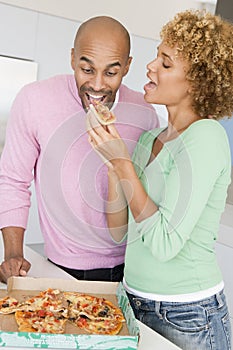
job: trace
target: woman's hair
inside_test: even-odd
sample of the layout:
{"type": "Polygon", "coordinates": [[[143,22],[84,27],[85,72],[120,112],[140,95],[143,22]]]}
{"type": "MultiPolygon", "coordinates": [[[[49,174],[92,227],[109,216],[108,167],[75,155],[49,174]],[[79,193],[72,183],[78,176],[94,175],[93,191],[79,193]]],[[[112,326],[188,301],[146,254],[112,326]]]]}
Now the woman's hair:
{"type": "Polygon", "coordinates": [[[232,116],[233,110],[233,25],[229,22],[219,17],[203,11],[195,11],[189,10],[178,14],[162,28],[161,35],[162,40],[169,46],[177,48],[177,54],[188,62],[189,66],[186,77],[190,84],[192,90],[193,102],[193,108],[203,119],[209,115],[216,119],[232,116]]]}

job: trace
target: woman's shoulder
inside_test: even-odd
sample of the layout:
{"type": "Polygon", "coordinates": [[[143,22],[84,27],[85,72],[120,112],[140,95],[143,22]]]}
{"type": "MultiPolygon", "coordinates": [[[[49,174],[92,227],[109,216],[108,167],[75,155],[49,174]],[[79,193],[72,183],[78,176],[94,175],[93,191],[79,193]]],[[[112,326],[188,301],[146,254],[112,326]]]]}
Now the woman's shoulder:
{"type": "Polygon", "coordinates": [[[181,135],[183,141],[182,143],[186,150],[188,150],[193,155],[206,155],[210,158],[226,159],[228,163],[230,160],[230,149],[228,137],[226,132],[224,128],[219,121],[211,119],[204,119],[198,121],[194,123],[187,129],[181,135]]]}
{"type": "Polygon", "coordinates": [[[215,133],[220,134],[225,132],[225,131],[221,124],[217,120],[213,119],[201,119],[191,124],[187,130],[188,132],[193,134],[200,133],[206,134],[207,136],[212,134],[215,133]]]}
{"type": "Polygon", "coordinates": [[[220,139],[224,141],[228,142],[228,140],[226,132],[224,128],[219,122],[219,121],[212,119],[202,119],[190,125],[183,134],[181,134],[183,139],[186,140],[193,139],[191,140],[196,140],[199,142],[204,142],[204,143],[208,142],[215,143],[220,139]]]}

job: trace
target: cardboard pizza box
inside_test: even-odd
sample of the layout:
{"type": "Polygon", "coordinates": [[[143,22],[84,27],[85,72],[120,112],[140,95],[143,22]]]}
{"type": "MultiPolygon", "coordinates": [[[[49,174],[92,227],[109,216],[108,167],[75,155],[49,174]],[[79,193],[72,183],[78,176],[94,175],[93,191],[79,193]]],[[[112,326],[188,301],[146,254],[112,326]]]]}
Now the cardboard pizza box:
{"type": "Polygon", "coordinates": [[[0,315],[0,347],[16,347],[40,348],[63,349],[110,349],[112,350],[117,349],[132,350],[137,348],[139,337],[139,328],[128,299],[122,284],[117,282],[109,282],[69,280],[42,278],[20,277],[12,277],[8,280],[7,291],[0,290],[0,298],[9,295],[14,297],[20,301],[37,294],[41,291],[51,288],[58,289],[62,291],[75,291],[106,298],[122,309],[126,321],[118,335],[93,335],[81,330],[67,321],[65,334],[53,334],[41,333],[17,332],[17,325],[13,314],[9,315],[0,315]]]}

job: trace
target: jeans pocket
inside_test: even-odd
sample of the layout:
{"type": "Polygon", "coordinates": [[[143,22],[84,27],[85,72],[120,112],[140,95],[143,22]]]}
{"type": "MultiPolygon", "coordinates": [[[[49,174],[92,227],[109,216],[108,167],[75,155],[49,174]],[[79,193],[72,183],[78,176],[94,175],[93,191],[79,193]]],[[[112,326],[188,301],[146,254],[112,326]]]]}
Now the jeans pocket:
{"type": "Polygon", "coordinates": [[[222,317],[222,321],[223,327],[226,337],[227,344],[229,349],[231,349],[231,327],[229,314],[228,311],[225,315],[225,316],[222,317]]]}
{"type": "Polygon", "coordinates": [[[164,310],[164,321],[172,327],[180,331],[185,332],[196,332],[208,329],[208,321],[205,309],[201,305],[197,305],[193,306],[188,305],[186,306],[174,306],[170,308],[164,310]]]}

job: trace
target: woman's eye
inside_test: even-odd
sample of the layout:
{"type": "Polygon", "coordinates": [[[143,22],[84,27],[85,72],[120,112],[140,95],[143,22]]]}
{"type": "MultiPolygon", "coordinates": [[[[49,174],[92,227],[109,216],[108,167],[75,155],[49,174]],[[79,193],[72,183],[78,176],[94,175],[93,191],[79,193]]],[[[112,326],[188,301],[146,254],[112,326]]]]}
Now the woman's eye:
{"type": "Polygon", "coordinates": [[[164,63],[163,62],[163,67],[166,69],[170,68],[170,65],[168,65],[164,63]]]}

